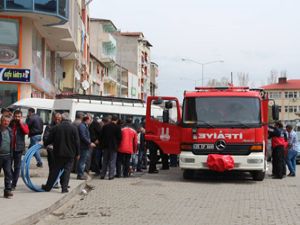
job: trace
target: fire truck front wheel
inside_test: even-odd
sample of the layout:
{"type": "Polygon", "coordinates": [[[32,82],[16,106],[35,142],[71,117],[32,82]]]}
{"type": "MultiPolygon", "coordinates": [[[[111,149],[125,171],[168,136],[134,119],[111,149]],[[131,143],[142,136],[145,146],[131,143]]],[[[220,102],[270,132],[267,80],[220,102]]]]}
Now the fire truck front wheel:
{"type": "Polygon", "coordinates": [[[194,178],[195,170],[188,169],[184,169],[183,172],[183,178],[186,180],[190,180],[194,178]]]}
{"type": "Polygon", "coordinates": [[[253,180],[258,181],[263,181],[265,177],[265,171],[253,171],[252,174],[253,180]]]}

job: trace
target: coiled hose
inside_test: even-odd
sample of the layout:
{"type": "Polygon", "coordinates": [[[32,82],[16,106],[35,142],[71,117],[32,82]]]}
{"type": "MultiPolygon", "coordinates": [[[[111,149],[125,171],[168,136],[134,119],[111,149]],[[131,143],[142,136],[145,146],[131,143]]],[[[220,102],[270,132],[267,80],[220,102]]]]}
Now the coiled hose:
{"type": "MultiPolygon", "coordinates": [[[[37,192],[44,192],[44,190],[39,186],[33,184],[30,178],[30,163],[32,158],[35,153],[41,150],[42,146],[41,144],[35,144],[35,145],[28,149],[22,161],[21,166],[21,176],[26,186],[30,189],[37,192]]],[[[63,170],[61,170],[58,176],[56,181],[53,186],[54,186],[57,184],[60,177],[63,173],[63,170]]]]}

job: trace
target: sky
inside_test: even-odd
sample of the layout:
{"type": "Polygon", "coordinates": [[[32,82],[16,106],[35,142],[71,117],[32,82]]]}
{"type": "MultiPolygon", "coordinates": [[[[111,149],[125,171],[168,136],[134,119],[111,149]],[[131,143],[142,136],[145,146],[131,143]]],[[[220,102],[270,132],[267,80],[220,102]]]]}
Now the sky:
{"type": "Polygon", "coordinates": [[[90,6],[90,13],[92,18],[110,19],[121,32],[143,32],[144,36],[153,46],[151,50],[151,60],[159,65],[158,88],[158,95],[164,95],[182,97],[184,90],[193,90],[195,85],[202,86],[202,65],[188,61],[182,61],[182,57],[201,63],[205,63],[213,61],[224,61],[203,65],[203,71],[204,85],[211,78],[220,79],[226,76],[229,80],[232,73],[234,83],[237,83],[237,74],[242,73],[248,74],[250,79],[249,85],[253,87],[259,87],[266,84],[272,70],[279,72],[286,71],[287,79],[300,79],[300,0],[294,0],[173,0],[153,0],[149,1],[131,0],[113,0],[107,1],[93,0],[90,6]]]}

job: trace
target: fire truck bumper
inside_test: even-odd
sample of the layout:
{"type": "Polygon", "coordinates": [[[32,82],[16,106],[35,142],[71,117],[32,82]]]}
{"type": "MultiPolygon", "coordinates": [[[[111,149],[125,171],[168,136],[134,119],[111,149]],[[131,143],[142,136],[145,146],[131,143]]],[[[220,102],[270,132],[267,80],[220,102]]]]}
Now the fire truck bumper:
{"type": "MultiPolygon", "coordinates": [[[[263,152],[258,152],[260,153],[252,153],[246,156],[245,155],[241,156],[237,156],[233,155],[232,156],[234,160],[234,166],[233,170],[252,171],[257,170],[261,171],[265,171],[266,165],[265,156],[263,152]]],[[[181,152],[179,159],[181,169],[188,169],[203,170],[207,170],[209,169],[207,165],[207,155],[195,155],[191,152],[181,152]]]]}

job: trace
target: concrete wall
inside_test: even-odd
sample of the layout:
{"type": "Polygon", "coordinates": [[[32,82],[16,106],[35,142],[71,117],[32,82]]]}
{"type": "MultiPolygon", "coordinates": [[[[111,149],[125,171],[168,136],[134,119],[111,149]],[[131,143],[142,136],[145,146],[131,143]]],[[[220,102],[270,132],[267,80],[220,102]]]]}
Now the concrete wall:
{"type": "Polygon", "coordinates": [[[130,37],[126,36],[114,35],[117,41],[117,62],[120,66],[125,67],[129,71],[135,74],[138,74],[138,44],[137,37],[130,37]]]}
{"type": "MultiPolygon", "coordinates": [[[[32,29],[33,23],[32,25],[32,20],[24,18],[22,20],[22,63],[21,68],[31,69],[31,81],[33,80],[32,65],[32,29]]],[[[21,93],[20,98],[30,98],[31,96],[31,85],[29,84],[21,84],[20,87],[21,93]]]]}

